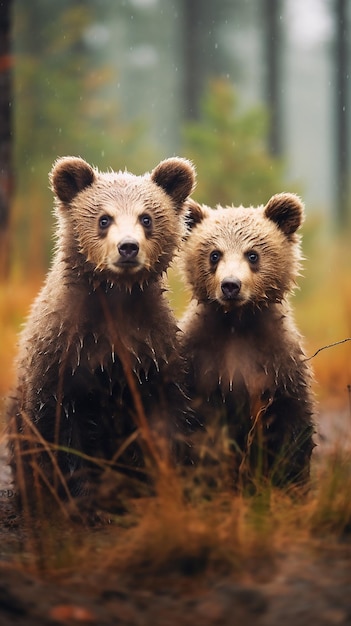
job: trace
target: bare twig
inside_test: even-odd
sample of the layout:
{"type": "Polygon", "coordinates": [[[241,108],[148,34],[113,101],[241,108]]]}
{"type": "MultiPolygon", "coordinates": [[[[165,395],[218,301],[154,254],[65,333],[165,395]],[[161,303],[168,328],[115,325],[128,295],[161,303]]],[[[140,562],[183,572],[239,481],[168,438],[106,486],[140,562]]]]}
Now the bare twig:
{"type": "Polygon", "coordinates": [[[308,361],[314,358],[317,354],[326,349],[328,349],[347,342],[350,341],[351,341],[351,336],[350,338],[346,338],[342,340],[329,344],[320,348],[311,356],[305,359],[304,360],[304,361],[308,361]]]}

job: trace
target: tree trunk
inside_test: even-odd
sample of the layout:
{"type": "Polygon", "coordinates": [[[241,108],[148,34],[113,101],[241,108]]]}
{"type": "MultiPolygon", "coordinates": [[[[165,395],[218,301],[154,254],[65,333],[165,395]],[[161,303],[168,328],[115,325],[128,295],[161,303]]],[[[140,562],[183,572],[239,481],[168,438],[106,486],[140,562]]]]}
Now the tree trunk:
{"type": "Polygon", "coordinates": [[[183,27],[183,32],[182,36],[184,60],[183,67],[183,91],[184,115],[185,119],[194,119],[198,118],[199,112],[199,104],[204,86],[204,67],[203,50],[201,50],[202,39],[201,34],[203,27],[203,13],[202,0],[183,0],[182,5],[183,27]]]}
{"type": "Polygon", "coordinates": [[[269,111],[270,118],[269,131],[269,148],[272,155],[280,155],[282,151],[281,109],[280,86],[280,68],[281,46],[281,31],[280,22],[281,0],[267,0],[263,3],[265,30],[266,71],[266,100],[269,111]]]}
{"type": "Polygon", "coordinates": [[[10,208],[13,189],[12,146],[12,66],[11,43],[11,18],[12,0],[0,0],[0,279],[2,279],[7,275],[9,267],[9,226],[10,208]]]}
{"type": "Polygon", "coordinates": [[[348,117],[350,113],[348,106],[348,49],[347,6],[348,0],[335,0],[336,36],[335,56],[336,82],[335,122],[336,126],[336,171],[337,193],[337,219],[339,227],[344,227],[348,219],[349,187],[349,134],[348,117]]]}

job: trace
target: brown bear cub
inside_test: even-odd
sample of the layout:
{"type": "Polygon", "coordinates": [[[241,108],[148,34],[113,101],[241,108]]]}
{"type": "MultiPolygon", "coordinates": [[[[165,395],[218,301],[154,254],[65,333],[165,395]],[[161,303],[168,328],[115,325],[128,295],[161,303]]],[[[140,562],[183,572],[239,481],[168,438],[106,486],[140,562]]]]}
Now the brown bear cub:
{"type": "Polygon", "coordinates": [[[300,238],[296,232],[303,220],[303,205],[297,196],[286,192],[272,197],[266,205],[257,208],[231,207],[212,209],[189,200],[187,217],[189,232],[181,252],[180,261],[185,280],[192,291],[192,300],[180,325],[183,331],[181,352],[188,362],[188,386],[194,411],[201,427],[194,439],[197,444],[197,457],[223,465],[223,459],[228,459],[231,479],[247,478],[249,484],[260,476],[276,485],[305,483],[309,476],[310,459],[313,446],[313,398],[311,390],[311,372],[303,351],[301,338],[294,324],[287,297],[294,287],[301,261],[300,238]]]}
{"type": "Polygon", "coordinates": [[[18,436],[12,437],[13,466],[17,480],[24,479],[31,493],[36,480],[59,493],[80,496],[90,494],[99,470],[99,459],[109,461],[118,467],[131,468],[145,467],[144,444],[137,426],[144,415],[158,438],[167,438],[169,448],[182,430],[185,397],[179,385],[179,355],[177,345],[177,325],[166,296],[163,276],[184,236],[183,204],[195,185],[195,170],[186,159],[171,158],[161,162],[151,173],[139,176],[126,172],[101,173],[79,157],[63,157],[54,164],[50,177],[56,205],[57,229],[57,248],[45,285],[35,301],[20,340],[18,360],[18,385],[9,407],[9,417],[18,436]]]}

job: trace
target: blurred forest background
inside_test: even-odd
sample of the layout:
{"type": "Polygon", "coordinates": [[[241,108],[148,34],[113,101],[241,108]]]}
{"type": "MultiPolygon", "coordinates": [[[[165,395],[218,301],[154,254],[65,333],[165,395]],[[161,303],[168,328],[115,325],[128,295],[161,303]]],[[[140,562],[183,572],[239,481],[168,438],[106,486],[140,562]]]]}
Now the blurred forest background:
{"type": "MultiPolygon", "coordinates": [[[[193,197],[208,204],[264,204],[272,194],[283,190],[299,192],[306,204],[307,219],[304,229],[305,272],[293,301],[299,326],[305,336],[308,354],[351,335],[351,197],[350,192],[351,2],[344,0],[63,0],[0,0],[0,396],[6,393],[15,376],[11,363],[15,353],[16,335],[48,267],[52,249],[52,195],[48,186],[48,174],[55,159],[65,154],[80,155],[100,169],[126,169],[139,174],[151,169],[160,159],[176,154],[193,159],[198,171],[198,187],[193,197]]],[[[331,407],[351,413],[351,343],[345,343],[317,354],[313,361],[317,380],[316,390],[323,411],[331,407]]],[[[170,273],[172,300],[177,313],[181,313],[187,299],[174,272],[170,273]]]]}

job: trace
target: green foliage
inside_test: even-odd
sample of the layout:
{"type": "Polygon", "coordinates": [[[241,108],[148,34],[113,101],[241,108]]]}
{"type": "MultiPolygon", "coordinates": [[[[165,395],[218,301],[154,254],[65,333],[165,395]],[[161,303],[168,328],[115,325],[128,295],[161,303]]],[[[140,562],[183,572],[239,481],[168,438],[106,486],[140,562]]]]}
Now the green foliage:
{"type": "Polygon", "coordinates": [[[198,173],[198,188],[196,194],[198,200],[212,206],[217,204],[228,205],[234,204],[257,205],[264,203],[273,194],[284,190],[283,163],[269,155],[266,146],[267,116],[263,110],[255,108],[245,112],[241,110],[239,99],[229,83],[222,80],[212,82],[202,104],[201,115],[198,121],[190,122],[184,127],[185,153],[195,162],[198,173]]]}

